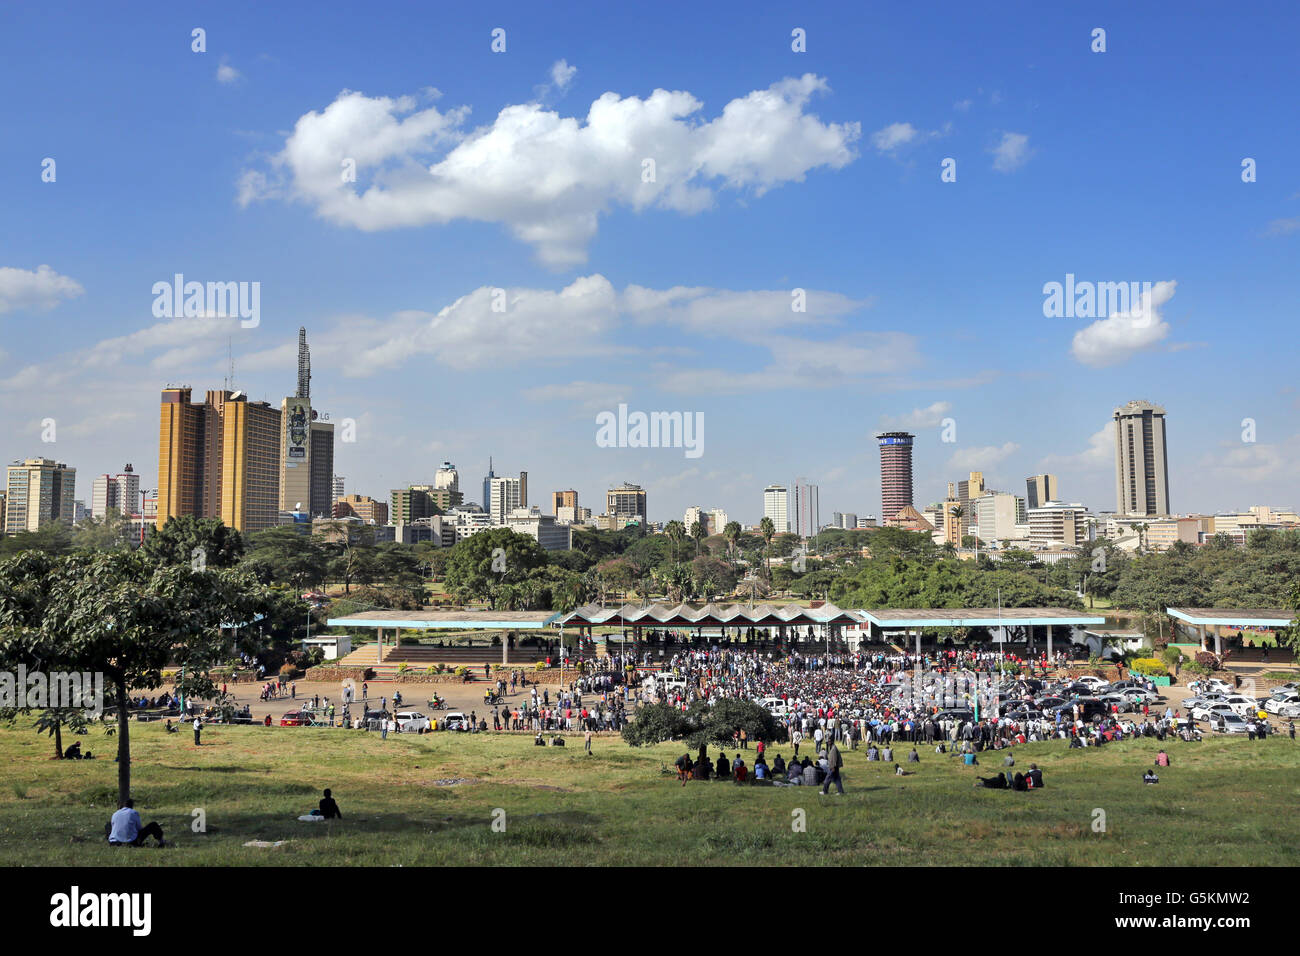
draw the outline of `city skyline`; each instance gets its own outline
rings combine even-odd
[[[459,461],[467,489],[491,455],[507,475],[528,471],[536,489],[571,488],[590,504],[626,478],[645,488],[655,522],[705,501],[750,526],[761,517],[761,488],[802,475],[818,487],[822,513],[880,514],[878,431],[914,433],[914,506],[943,501],[947,482],[981,470],[989,487],[1016,491],[1030,474],[1058,474],[1067,497],[1102,512],[1115,506],[1112,409],[1136,398],[1160,404],[1176,424],[1168,454],[1172,505],[1180,514],[1295,505],[1292,476],[1300,466],[1300,391],[1262,377],[1249,389],[1204,387],[1252,360],[1255,341],[1287,341],[1300,201],[1288,164],[1300,137],[1257,89],[1293,87],[1300,75],[1283,27],[1298,14],[1226,14],[1212,20],[1218,55],[1255,72],[1164,68],[1204,42],[1205,21],[1171,21],[1154,10],[1108,9],[1109,53],[1089,51],[1090,22],[1069,11],[959,11],[921,24],[908,11],[759,11],[726,25],[707,18],[683,32],[671,15],[646,24],[633,11],[599,11],[586,27],[560,26],[523,4],[501,10],[510,52],[491,54],[488,23],[411,10],[414,31],[442,37],[439,61],[391,47],[393,23],[322,10],[318,46],[305,54],[294,28],[263,10],[210,11],[208,52],[191,52],[189,19],[161,4],[129,26],[96,8],[67,23],[19,9],[0,44],[0,73],[16,87],[54,44],[74,62],[13,109],[10,141],[32,145],[0,157],[10,218],[27,226],[0,236],[0,443],[12,460],[46,456],[96,476],[135,462],[146,486],[155,461],[158,390],[168,382],[238,389],[277,408],[293,390],[298,327],[311,331],[311,408],[355,424],[355,441],[336,436],[334,469],[354,492],[385,501],[390,489],[431,482],[441,461]],[[698,460],[672,448],[600,448],[595,417],[620,406],[701,413],[708,427]],[[161,317],[156,286],[180,275],[199,283],[258,283],[259,314],[253,318]],[[1113,147],[1167,114],[1188,117],[1180,131],[1146,138],[1140,163]],[[532,129],[569,143],[555,179],[542,175]],[[1122,285],[1127,310],[1088,317],[1106,285]],[[216,139],[227,145],[171,163],[177,139]],[[636,160],[625,170],[592,142],[613,142]],[[367,155],[351,148],[368,128],[384,130]],[[513,163],[480,155],[482,142],[502,142]],[[1062,204],[1063,184],[1079,184],[1087,205]],[[119,55],[151,66],[129,75],[111,69]],[[791,51],[791,27],[807,30],[808,53]],[[870,77],[859,67],[865,42],[878,58]],[[340,157],[356,159],[355,182],[341,178]],[[956,159],[956,181],[939,178],[945,158]],[[1080,138],[1080,117],[1088,117],[1101,135]],[[1068,292],[1065,309],[1052,307],[1053,284]]]

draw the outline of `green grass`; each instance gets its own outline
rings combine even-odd
[[[157,819],[175,845],[169,849],[112,850],[102,842],[102,829],[117,799],[113,740],[92,732],[82,746],[108,758],[78,762],[50,760],[50,740],[23,729],[0,730],[0,758],[14,787],[0,794],[0,851],[9,865],[527,865],[827,864],[832,865],[1297,865],[1300,861],[1300,824],[1293,810],[1300,795],[1300,746],[1284,738],[1256,744],[1240,739],[1167,744],[1174,764],[1153,788],[1139,779],[1160,745],[1139,741],[1069,752],[1060,741],[1016,748],[1018,770],[1035,760],[1045,772],[1047,788],[1026,794],[973,789],[973,777],[999,769],[1002,755],[989,753],[979,769],[922,748],[917,775],[897,779],[890,765],[866,762],[864,752],[844,752],[846,797],[819,797],[813,788],[738,787],[729,783],[680,783],[659,771],[683,751],[677,744],[636,751],[615,738],[597,739],[595,757],[585,757],[578,737],[566,749],[534,748],[530,736],[442,735],[403,737],[299,728],[208,728],[197,750],[187,734],[169,736],[154,726],[133,727],[135,803],[145,822]],[[329,785],[347,818],[336,824],[298,823]],[[191,833],[191,811],[204,809],[209,832]],[[291,841],[278,848],[245,848],[250,840]],[[1095,808],[1106,812],[1106,833],[1092,831]],[[791,830],[796,809],[806,811],[806,833]],[[496,808],[505,810],[505,832],[490,828]],[[470,778],[471,784],[437,785],[448,778]]]

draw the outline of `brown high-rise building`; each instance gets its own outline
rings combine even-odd
[[[960,523],[962,536],[969,535],[975,523],[975,500],[982,496],[986,490],[982,472],[969,472],[968,480],[958,482],[958,500],[963,513]]]
[[[157,523],[161,527],[170,517],[190,515],[203,518],[220,517],[221,472],[222,411],[232,392],[208,390],[203,404],[192,403],[190,387],[169,387],[162,390],[160,416],[158,503]]]
[[[327,422],[313,421],[310,430],[311,443],[310,462],[311,481],[310,486],[310,505],[309,510],[312,517],[327,517],[331,515],[333,502],[334,426]]]
[[[881,463],[882,525],[897,515],[900,510],[913,505],[913,483],[912,450],[914,435],[904,432],[887,432],[876,435],[880,451]]]
[[[578,506],[578,496],[576,490],[567,490],[565,491],[557,491],[552,493],[552,505],[551,514],[558,515],[560,508],[571,508],[575,509],[575,514]]]
[[[192,403],[190,387],[168,387],[162,391],[160,411],[159,469],[156,522],[160,526],[173,516],[219,518],[232,528],[248,533],[276,525],[278,514],[278,472],[276,465],[279,447],[280,413],[265,402],[251,402],[240,392],[209,390],[203,404]]]
[[[354,494],[339,498],[333,505],[333,517],[338,518],[354,517],[366,522],[381,525],[387,524],[389,511],[387,503],[381,502],[367,496]]]
[[[265,402],[250,402],[238,391],[225,401],[223,412],[221,507],[220,516],[225,524],[246,534],[275,527],[279,516],[279,460],[282,412]]]

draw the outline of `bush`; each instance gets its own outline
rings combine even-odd
[[[542,671],[547,669],[547,665],[545,661],[539,661],[535,663],[534,668],[535,671]]]
[[[439,672],[441,668],[441,665],[432,665],[432,664],[425,668],[425,674],[432,675]]]
[[[1161,677],[1168,676],[1168,671],[1165,664],[1161,660],[1151,657],[1134,658],[1130,666],[1133,672],[1153,677]]]
[[[690,734],[690,745],[694,748],[706,743],[730,744],[736,732],[743,728],[750,743],[757,740],[774,741],[782,734],[779,724],[769,711],[754,702],[736,699],[721,699],[710,705],[700,700],[693,704],[687,714],[687,718],[696,729]]]
[[[1195,662],[1207,668],[1211,671],[1220,669],[1221,665],[1219,657],[1213,653],[1208,651],[1198,651],[1195,656]]]
[[[397,668],[397,673],[402,674],[406,673],[409,668],[409,662],[400,662]]]
[[[434,665],[434,672],[438,674],[443,674],[446,670],[446,664],[442,662],[439,662]]]
[[[279,675],[282,680],[293,680],[297,673],[296,668],[291,664],[286,662],[279,668]]]
[[[1177,668],[1183,659],[1182,651],[1176,647],[1168,646],[1161,653],[1161,658],[1166,665],[1171,671]]]
[[[465,676],[468,672],[468,667],[461,665],[456,667],[454,672],[455,676],[461,677]]]
[[[1191,661],[1183,665],[1183,670],[1194,675],[1201,676],[1208,676],[1211,672],[1211,668],[1199,661]]]

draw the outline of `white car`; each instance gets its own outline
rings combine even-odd
[[[1159,695],[1155,692],[1141,688],[1127,688],[1117,693],[1123,696],[1134,700],[1140,704],[1144,702],[1149,703],[1154,703],[1159,699]]]
[[[392,722],[399,733],[416,733],[430,731],[432,722],[426,716],[418,712],[406,711],[396,713]]]
[[[1284,718],[1291,719],[1300,717],[1300,700],[1292,698],[1270,698],[1264,705],[1264,710],[1268,713]]]
[[[1209,680],[1204,684],[1205,689],[1211,692],[1229,695],[1233,694],[1236,689],[1224,681],[1218,678]]]
[[[775,717],[784,717],[788,715],[788,709],[785,701],[778,697],[767,697],[756,701],[760,706],[767,710]]]
[[[1208,720],[1216,723],[1220,716],[1240,718],[1228,703],[1220,702],[1206,705],[1200,705],[1192,709],[1191,714],[1194,720]]]
[[[441,729],[452,731],[465,731],[469,730],[469,718],[461,712],[449,712],[443,716],[441,724]]]
[[[1089,675],[1075,678],[1074,683],[1080,683],[1089,685],[1095,691],[1101,687],[1107,686],[1108,682],[1099,677]]]
[[[1259,709],[1258,701],[1242,695],[1231,695],[1226,699],[1225,703],[1231,708],[1233,712],[1244,718],[1256,716]]]

